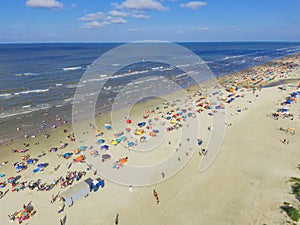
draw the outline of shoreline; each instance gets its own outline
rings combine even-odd
[[[24,139],[24,135],[27,135],[29,137],[38,135],[49,132],[53,129],[53,126],[60,126],[57,121],[52,121],[59,118],[65,121],[69,124],[70,123],[72,123],[71,118],[65,117],[63,117],[57,114],[55,116],[52,112],[52,116],[47,116],[49,115],[48,110],[47,111],[38,113],[42,115],[44,114],[45,118],[44,120],[46,123],[41,123],[40,126],[45,126],[46,128],[47,129],[42,129],[37,127],[33,130],[27,133],[24,132],[24,130],[20,130],[22,134],[19,132],[15,134],[20,134],[16,136],[8,139],[6,141],[0,142],[0,147],[7,144],[17,140]],[[294,53],[294,54],[283,56],[285,57],[278,58],[272,61],[256,66],[229,74],[224,75],[220,77],[214,78],[218,83],[222,85],[222,80],[228,83],[227,78],[238,76],[240,75],[238,74],[244,74],[249,72],[247,71],[255,70],[258,68],[271,65],[272,64],[282,60],[287,60],[294,57],[295,56],[300,54],[298,53]],[[112,105],[107,105],[99,108],[96,110],[98,111],[97,116],[101,116],[102,115],[110,112],[111,108]],[[286,83],[286,79],[283,79],[279,80],[274,80],[261,86],[261,88],[272,86],[282,85],[281,81],[282,82]],[[192,89],[194,85],[191,86],[187,87],[186,86],[185,90]],[[109,108],[106,110],[101,112],[101,108]],[[2,121],[1,125],[5,124],[5,120],[4,122]],[[291,80],[291,82],[295,82],[295,80]],[[27,121],[31,118],[26,118]],[[258,88],[260,86],[253,86]],[[50,124],[47,124],[51,120]],[[148,100],[143,100],[146,101]]]

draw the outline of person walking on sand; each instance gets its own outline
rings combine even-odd
[[[159,200],[158,194],[157,193],[155,189],[153,189],[153,194],[156,200],[156,202],[158,205],[160,201]]]
[[[119,214],[117,214],[115,220],[115,225],[118,225],[119,223]]]

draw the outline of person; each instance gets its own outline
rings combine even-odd
[[[50,203],[54,203],[54,199],[55,200],[53,193],[51,197]]]
[[[63,225],[63,219],[60,219],[60,225]]]
[[[117,214],[115,220],[115,225],[118,225],[119,223],[119,214]]]
[[[157,193],[155,189],[153,189],[153,194],[156,199],[156,203],[159,204],[160,200],[159,202],[159,198]]]

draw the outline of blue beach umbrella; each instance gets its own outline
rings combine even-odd
[[[19,164],[16,168],[17,171],[21,170],[25,167],[23,165]]]
[[[141,122],[137,124],[139,125],[137,126],[142,127],[146,125],[146,122]]]
[[[38,164],[37,167],[41,168],[45,168],[46,166],[46,164],[44,163],[40,163],[42,164]]]
[[[134,142],[129,142],[128,145],[128,147],[133,147],[134,146]]]
[[[33,164],[34,162],[34,160],[32,159],[28,159],[27,162],[27,164]]]
[[[105,124],[105,128],[107,129],[111,129],[111,125],[109,124]]]
[[[104,139],[100,139],[96,142],[99,144],[101,144],[105,142],[105,140]]]
[[[126,136],[122,136],[120,139],[123,141],[127,139],[127,137]]]
[[[107,145],[102,145],[101,148],[103,150],[108,150],[109,148],[109,146]]]

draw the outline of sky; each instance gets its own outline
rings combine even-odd
[[[155,40],[185,42],[191,41],[195,42],[224,41],[300,41],[300,0],[209,0],[205,1],[173,0],[53,0],[0,0],[0,43],[65,42],[124,42],[148,40]]]

